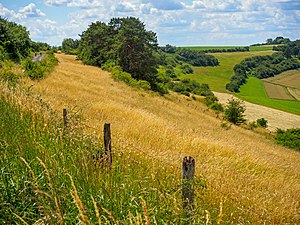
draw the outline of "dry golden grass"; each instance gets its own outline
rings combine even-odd
[[[282,85],[288,87],[297,88],[295,89],[300,89],[300,70],[290,70],[282,73],[273,77],[272,77],[265,79],[263,79],[271,83]]]
[[[60,62],[53,73],[43,80],[34,83],[33,89],[38,93],[58,111],[61,112],[63,107],[71,108],[76,107],[82,109],[83,116],[89,132],[97,132],[102,139],[102,127],[105,122],[111,122],[113,148],[139,155],[147,159],[150,166],[159,161],[164,161],[169,165],[175,168],[180,177],[180,168],[182,156],[191,155],[196,159],[196,174],[206,177],[208,186],[203,199],[218,209],[220,202],[222,202],[222,215],[241,224],[300,224],[300,153],[277,145],[273,141],[251,131],[234,126],[227,130],[220,126],[221,121],[208,112],[204,112],[205,108],[201,103],[173,94],[162,97],[152,93],[147,93],[140,90],[134,90],[122,83],[113,81],[109,74],[96,67],[83,65],[72,56],[62,55],[56,55]]]

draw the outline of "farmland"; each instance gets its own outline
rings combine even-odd
[[[201,83],[207,83],[213,91],[222,92],[227,92],[225,86],[229,81],[233,73],[233,67],[244,59],[249,57],[261,55],[270,55],[274,52],[270,51],[264,51],[260,52],[245,52],[223,53],[212,53],[219,61],[220,65],[216,67],[194,67],[194,73],[190,75],[183,75],[183,78],[190,78],[195,80]]]
[[[297,100],[299,101],[300,100],[299,96],[300,90],[300,71],[298,70],[290,70],[292,71],[287,71],[280,74],[276,76],[266,79],[264,79],[265,86],[267,93],[270,98],[281,99]],[[276,95],[278,94],[275,94],[280,92],[282,94]],[[277,91],[274,89],[280,90],[282,91]]]
[[[243,99],[252,103],[253,103],[277,109],[296,114],[296,115],[300,115],[300,102],[298,101],[281,100],[277,99],[273,99],[269,98],[266,91],[264,86],[264,82],[258,78],[250,77],[245,85],[241,86],[240,90],[241,91],[235,95],[242,99]]]
[[[206,50],[223,50],[233,49],[239,47],[246,47],[244,46],[182,46],[177,48],[187,48],[193,50],[205,51]],[[274,45],[261,45],[259,46],[248,46],[251,48],[249,49],[252,53],[252,51],[270,51],[272,50]]]

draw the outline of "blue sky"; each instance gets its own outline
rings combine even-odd
[[[146,28],[157,33],[158,40],[160,45],[169,44],[179,46],[206,45],[247,45],[264,42],[269,38],[280,36],[288,37],[293,40],[300,38],[300,0],[0,0],[0,16],[21,24],[27,27],[33,40],[45,42],[58,46],[64,38],[79,38],[78,34],[87,29],[88,25],[97,20],[107,22],[114,17],[124,17],[131,16],[138,17],[146,24]]]

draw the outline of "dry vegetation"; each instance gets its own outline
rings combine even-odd
[[[196,159],[196,175],[205,177],[207,181],[207,188],[203,194],[203,204],[203,210],[208,209],[208,214],[216,213],[211,208],[218,212],[220,201],[223,205],[223,222],[237,224],[300,224],[300,153],[277,145],[266,137],[248,130],[233,126],[229,129],[221,128],[221,121],[205,110],[201,103],[173,94],[162,97],[152,93],[135,90],[121,83],[113,81],[109,74],[95,67],[83,65],[72,56],[56,55],[60,62],[53,73],[43,80],[34,83],[33,89],[56,110],[61,112],[63,107],[81,109],[88,132],[95,132],[102,138],[101,132],[103,124],[107,121],[111,123],[114,150],[137,155],[148,163],[149,168],[155,168],[158,162],[164,161],[169,167],[169,171],[180,176],[180,168],[182,156],[191,155]]]
[[[270,78],[264,79],[264,83],[267,93],[270,98],[288,100],[296,100],[300,101],[300,70],[290,70],[292,71],[287,71],[282,73],[279,75]]]

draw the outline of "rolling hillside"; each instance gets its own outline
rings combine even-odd
[[[273,141],[261,135],[245,129],[233,126],[229,129],[222,128],[220,120],[211,113],[200,103],[196,101],[191,101],[186,97],[173,94],[162,97],[156,94],[133,89],[122,83],[114,81],[109,74],[96,67],[83,65],[80,61],[76,61],[74,56],[62,55],[56,55],[60,62],[53,73],[45,79],[38,82],[29,82],[33,85],[33,90],[60,113],[64,107],[76,111],[80,111],[87,132],[99,134],[100,140],[103,123],[110,122],[112,129],[112,143],[115,154],[136,154],[146,163],[149,170],[161,173],[171,173],[180,176],[181,172],[181,159],[188,154],[196,159],[196,175],[206,181],[206,188],[202,191],[196,184],[197,192],[196,203],[204,220],[209,221],[210,214],[214,218],[218,217],[226,224],[298,224],[300,220],[300,153],[277,145]],[[159,171],[156,166],[162,163],[168,165],[168,170]],[[160,183],[168,182],[166,178]]]

